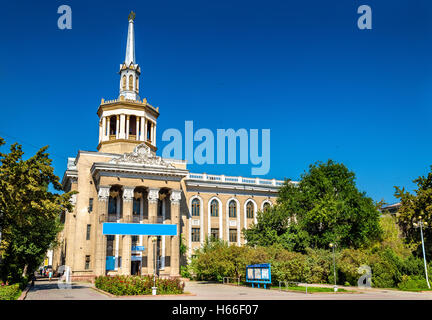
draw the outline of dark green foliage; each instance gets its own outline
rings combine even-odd
[[[423,221],[429,224],[429,227],[423,229],[425,245],[425,249],[428,262],[432,257],[432,175],[432,165],[431,170],[426,176],[421,176],[412,181],[418,186],[414,193],[410,193],[403,188],[395,187],[395,196],[400,200],[401,206],[398,211],[398,222],[408,243],[413,243],[417,245],[416,256],[422,256],[420,229],[414,228],[413,223],[417,220],[419,216],[422,216]]]
[[[69,201],[72,193],[60,194],[49,192],[48,188],[49,184],[56,190],[61,190],[62,186],[51,165],[51,160],[46,152],[47,147],[42,148],[33,156],[23,161],[23,152],[21,146],[13,143],[9,153],[0,153],[0,228],[2,232],[2,240],[0,246],[0,255],[1,259],[0,270],[0,277],[4,282],[15,283],[20,282],[23,276],[30,275],[35,271],[40,264],[47,250],[55,243],[56,237],[61,227],[58,217],[62,211],[73,209]],[[0,146],[4,144],[4,140],[0,138]]]
[[[279,197],[276,206],[264,212],[258,213],[257,224],[248,229],[243,231],[249,245],[269,246],[273,244],[280,244],[287,249],[304,253],[307,247],[327,249],[330,242],[336,242],[339,248],[359,248],[369,245],[379,238],[382,232],[379,223],[380,213],[371,198],[367,197],[365,193],[358,190],[355,184],[355,175],[342,164],[338,164],[330,160],[326,163],[319,162],[309,167],[309,171],[303,174],[298,185],[293,185],[287,180],[279,191]]]
[[[427,283],[424,277],[418,276],[404,276],[402,280],[398,285],[399,290],[410,291],[423,291],[430,290],[427,285]]]
[[[101,276],[96,278],[95,283],[95,287],[115,295],[148,295],[152,294],[152,288],[154,284],[152,276],[116,276],[112,277],[108,276]],[[182,282],[177,278],[162,279],[157,277],[156,280],[157,294],[182,294],[184,291],[184,282]]]

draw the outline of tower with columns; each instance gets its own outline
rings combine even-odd
[[[233,245],[245,244],[241,231],[257,221],[257,212],[271,206],[275,201],[278,189],[283,182],[273,179],[250,178],[194,173],[188,171],[184,160],[162,158],[156,155],[156,125],[160,110],[147,103],[147,99],[138,97],[140,68],[135,59],[134,12],[128,16],[128,28],[125,60],[120,66],[120,88],[118,98],[111,100],[102,100],[97,111],[99,118],[99,141],[96,151],[79,151],[75,158],[69,158],[62,182],[65,191],[79,191],[72,198],[73,210],[62,213],[60,217],[65,226],[58,237],[60,244],[53,253],[53,269],[65,264],[72,269],[72,280],[87,280],[102,275],[143,275],[156,273],[161,276],[180,276],[180,266],[188,263],[193,255],[194,250],[200,248],[208,237],[219,238]],[[180,253],[180,240],[187,247],[186,252]],[[151,242],[156,235],[157,241]]]
[[[119,95],[117,99],[111,100],[102,99],[99,107],[97,113],[99,117],[99,143],[97,149],[102,152],[117,153],[131,152],[138,144],[144,143],[150,147],[154,153],[156,150],[156,129],[157,119],[159,115],[158,109],[149,104],[146,98],[140,101],[139,92],[139,77],[141,73],[140,66],[136,63],[135,54],[135,46],[134,23],[135,13],[131,12],[128,18],[128,29],[125,60],[120,66],[120,78]]]

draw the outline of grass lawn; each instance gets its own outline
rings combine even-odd
[[[340,288],[339,287],[337,292],[334,292],[334,288],[321,287],[317,287],[309,286],[307,287],[307,291],[308,293],[319,292],[331,292],[336,293],[343,292],[354,292],[344,289]],[[306,287],[304,286],[289,286],[287,287],[281,287],[281,290],[286,291],[306,292]],[[279,287],[273,287],[270,289],[279,290]]]
[[[417,292],[427,291],[428,292],[432,292],[432,289],[424,288],[423,289],[417,288],[408,288],[410,289],[406,288],[402,289],[399,288],[398,290],[402,291]]]

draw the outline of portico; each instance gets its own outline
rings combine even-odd
[[[95,248],[97,260],[95,271],[96,275],[111,274],[131,274],[131,260],[140,262],[138,273],[143,274],[151,274],[154,270],[154,255],[151,237],[157,236],[156,254],[158,273],[169,275],[179,275],[179,233],[181,189],[180,182],[188,174],[187,170],[175,167],[171,164],[163,162],[152,154],[148,146],[142,144],[136,147],[134,153],[121,157],[110,162],[94,162],[90,171],[93,179],[98,184],[98,217],[96,227],[98,231],[99,240]],[[141,246],[140,250],[132,251],[132,247]],[[136,270],[138,263],[134,263],[134,270]],[[120,227],[114,229],[116,223]],[[141,164],[147,162],[146,166]]]

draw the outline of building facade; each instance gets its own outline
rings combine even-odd
[[[135,59],[134,14],[130,14],[129,19],[126,54],[124,63],[120,65],[120,76],[119,97],[114,100],[102,100],[97,112],[99,119],[99,142],[96,151],[79,151],[76,157],[69,159],[62,183],[65,191],[79,191],[72,198],[73,212],[64,212],[61,218],[64,223],[64,229],[59,235],[60,244],[54,253],[53,268],[63,265],[70,266],[73,279],[92,278],[99,275],[130,274],[151,274],[155,271],[162,276],[180,276],[180,267],[208,237],[215,237],[236,245],[245,244],[241,231],[256,222],[257,212],[275,203],[278,189],[283,182],[273,179],[250,178],[192,173],[187,171],[186,161],[162,158],[156,155],[156,128],[160,110],[139,97],[139,84],[140,68]],[[180,255],[180,243],[185,244],[187,251]]]

